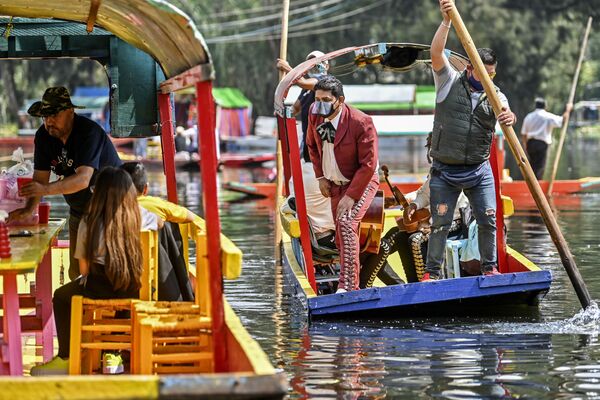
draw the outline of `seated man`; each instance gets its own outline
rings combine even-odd
[[[125,162],[121,167],[130,174],[138,194],[138,202],[141,207],[154,213],[167,222],[159,232],[160,248],[159,253],[159,273],[158,294],[159,300],[172,301],[192,301],[194,297],[183,256],[182,238],[177,224],[191,222],[202,228],[202,222],[200,218],[186,208],[175,204],[161,198],[147,195],[148,189],[148,181],[145,169],[141,162]]]
[[[416,282],[423,276],[425,267],[424,263],[427,252],[427,243],[430,232],[431,220],[421,222],[415,232],[407,232],[396,226],[390,229],[382,239],[379,253],[375,255],[370,255],[367,261],[363,263],[360,276],[361,287],[370,287],[376,276],[382,279],[378,274],[380,268],[387,265],[391,269],[385,260],[392,254],[398,251],[408,282]],[[454,215],[454,220],[449,235],[449,239],[467,238],[468,234],[468,226],[462,223],[463,218],[471,219],[464,210],[470,210],[468,199],[462,193],[458,200]],[[409,215],[413,214],[416,210],[429,207],[429,178],[417,191],[409,193],[405,196],[410,203]]]
[[[314,234],[318,248],[313,242],[313,258],[316,262],[322,259],[339,260],[339,253],[335,241],[335,225],[329,199],[323,196],[319,188],[319,184],[314,174],[313,165],[309,162],[301,161],[307,213],[310,227]],[[377,258],[375,254],[361,257],[361,263],[360,288],[370,287],[376,277],[383,281],[386,285],[400,284],[405,283],[395,273],[389,265],[385,265],[385,256],[382,265],[378,267],[371,280],[370,285],[366,285],[366,281],[363,277],[363,269],[369,271],[374,269],[374,263],[378,263],[382,257]],[[282,212],[296,213],[293,181],[290,181],[290,195],[282,205]],[[382,244],[381,251],[385,251],[390,246]]]

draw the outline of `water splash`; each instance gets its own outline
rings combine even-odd
[[[495,333],[501,333],[514,334],[518,333],[533,334],[537,333],[560,334],[583,334],[596,335],[600,334],[600,308],[596,302],[592,301],[586,309],[582,309],[572,317],[564,320],[540,323],[501,323],[493,324],[482,327],[482,331],[488,332],[491,330]]]
[[[600,333],[600,308],[596,302],[592,301],[586,309],[580,310],[575,316],[565,321],[560,327],[562,331],[558,333],[587,333],[596,334]]]

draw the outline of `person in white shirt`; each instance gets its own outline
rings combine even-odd
[[[535,99],[535,110],[528,114],[525,118],[522,125],[521,134],[523,138],[523,146],[527,153],[532,168],[538,180],[543,178],[547,157],[548,148],[552,141],[552,130],[562,126],[564,119],[572,109],[572,103],[566,105],[565,110],[562,116],[556,115],[545,110],[547,104],[543,98],[539,97]]]

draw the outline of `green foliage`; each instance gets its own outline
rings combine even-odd
[[[458,1],[459,11],[477,46],[494,48],[499,58],[498,74],[495,82],[507,95],[513,109],[521,119],[531,110],[534,97],[545,96],[552,112],[561,113],[567,99],[588,14],[600,18],[600,0],[576,0],[533,1],[511,0],[492,2],[486,0]],[[253,0],[213,2],[209,0],[180,0],[178,4],[192,13],[198,24],[210,28],[202,31],[208,41],[217,69],[217,85],[238,87],[252,100],[259,115],[272,114],[272,94],[279,78],[274,67],[279,51],[279,39],[255,37],[255,42],[240,42],[232,38],[227,42],[211,43],[211,38],[240,34],[279,23],[278,19],[265,21],[261,24],[220,27],[219,22],[243,21],[248,18],[276,13],[280,0]],[[299,64],[310,51],[318,49],[326,52],[349,46],[380,42],[412,42],[429,44],[441,18],[437,1],[389,0],[363,13],[341,21],[327,22],[329,15],[316,19],[326,21],[313,26],[315,30],[349,24],[348,28],[326,33],[294,37],[293,21],[302,15],[290,15],[290,37],[288,41],[288,59],[292,65]],[[405,83],[432,84],[430,71],[422,69],[406,74],[387,74],[370,68],[341,76],[343,83]],[[600,59],[600,36],[592,31],[586,64],[580,80],[580,87],[600,79],[600,71],[596,59]],[[455,34],[451,34],[447,48],[465,53]],[[349,8],[359,8],[374,2],[363,0],[349,1]],[[308,0],[291,0],[291,10],[305,6]],[[309,4],[322,4],[320,10],[335,6],[326,1],[308,1]],[[274,7],[259,13],[251,11],[270,6]],[[224,16],[223,11],[240,12]],[[342,14],[348,11],[343,8],[337,12]]]

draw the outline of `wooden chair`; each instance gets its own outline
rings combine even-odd
[[[71,328],[69,370],[69,375],[90,374],[100,366],[102,350],[132,350],[132,327],[131,318],[116,318],[124,313],[130,313],[132,309],[133,299],[90,299],[79,296],[73,296],[71,306]],[[140,292],[140,299],[149,300],[157,297],[158,263],[158,235],[156,231],[142,231],[140,234],[141,238],[143,255],[143,269]]]
[[[143,265],[141,281],[142,285],[140,291],[140,300],[158,300],[158,254],[159,250],[158,233],[159,232],[146,230],[140,233],[140,238],[142,246],[143,258]]]
[[[131,350],[131,318],[115,318],[118,312],[131,310],[132,299],[119,299],[93,300],[74,295],[71,306],[71,326],[69,371],[70,375],[90,374],[100,366],[102,350],[111,350],[116,351]]]
[[[165,372],[176,373],[184,373],[204,371],[212,371],[212,357],[211,318],[203,316],[199,305],[189,302],[138,302],[133,305],[132,317],[133,335],[133,345],[131,361],[132,373],[140,373],[149,374]],[[195,359],[193,353],[203,353]],[[191,358],[197,360],[189,366]],[[192,330],[191,326],[197,327]]]
[[[214,372],[214,360],[211,337],[211,318],[196,315],[183,314],[177,315],[169,314],[159,316],[155,315],[142,318],[139,322],[139,336],[135,338],[139,343],[139,358],[136,362],[139,367],[139,373],[144,375],[163,373],[193,373]]]
[[[132,319],[133,329],[132,372],[144,374],[171,373],[189,373],[210,372],[214,370],[212,331],[212,321],[210,317],[210,297],[209,274],[207,259],[206,231],[202,225],[184,224],[179,227],[183,238],[191,239],[196,245],[196,266],[195,275],[187,266],[195,288],[195,302],[138,302],[133,304]],[[221,257],[223,277],[232,279],[240,275],[242,252],[225,236],[221,235]],[[190,248],[184,239],[184,251]]]

